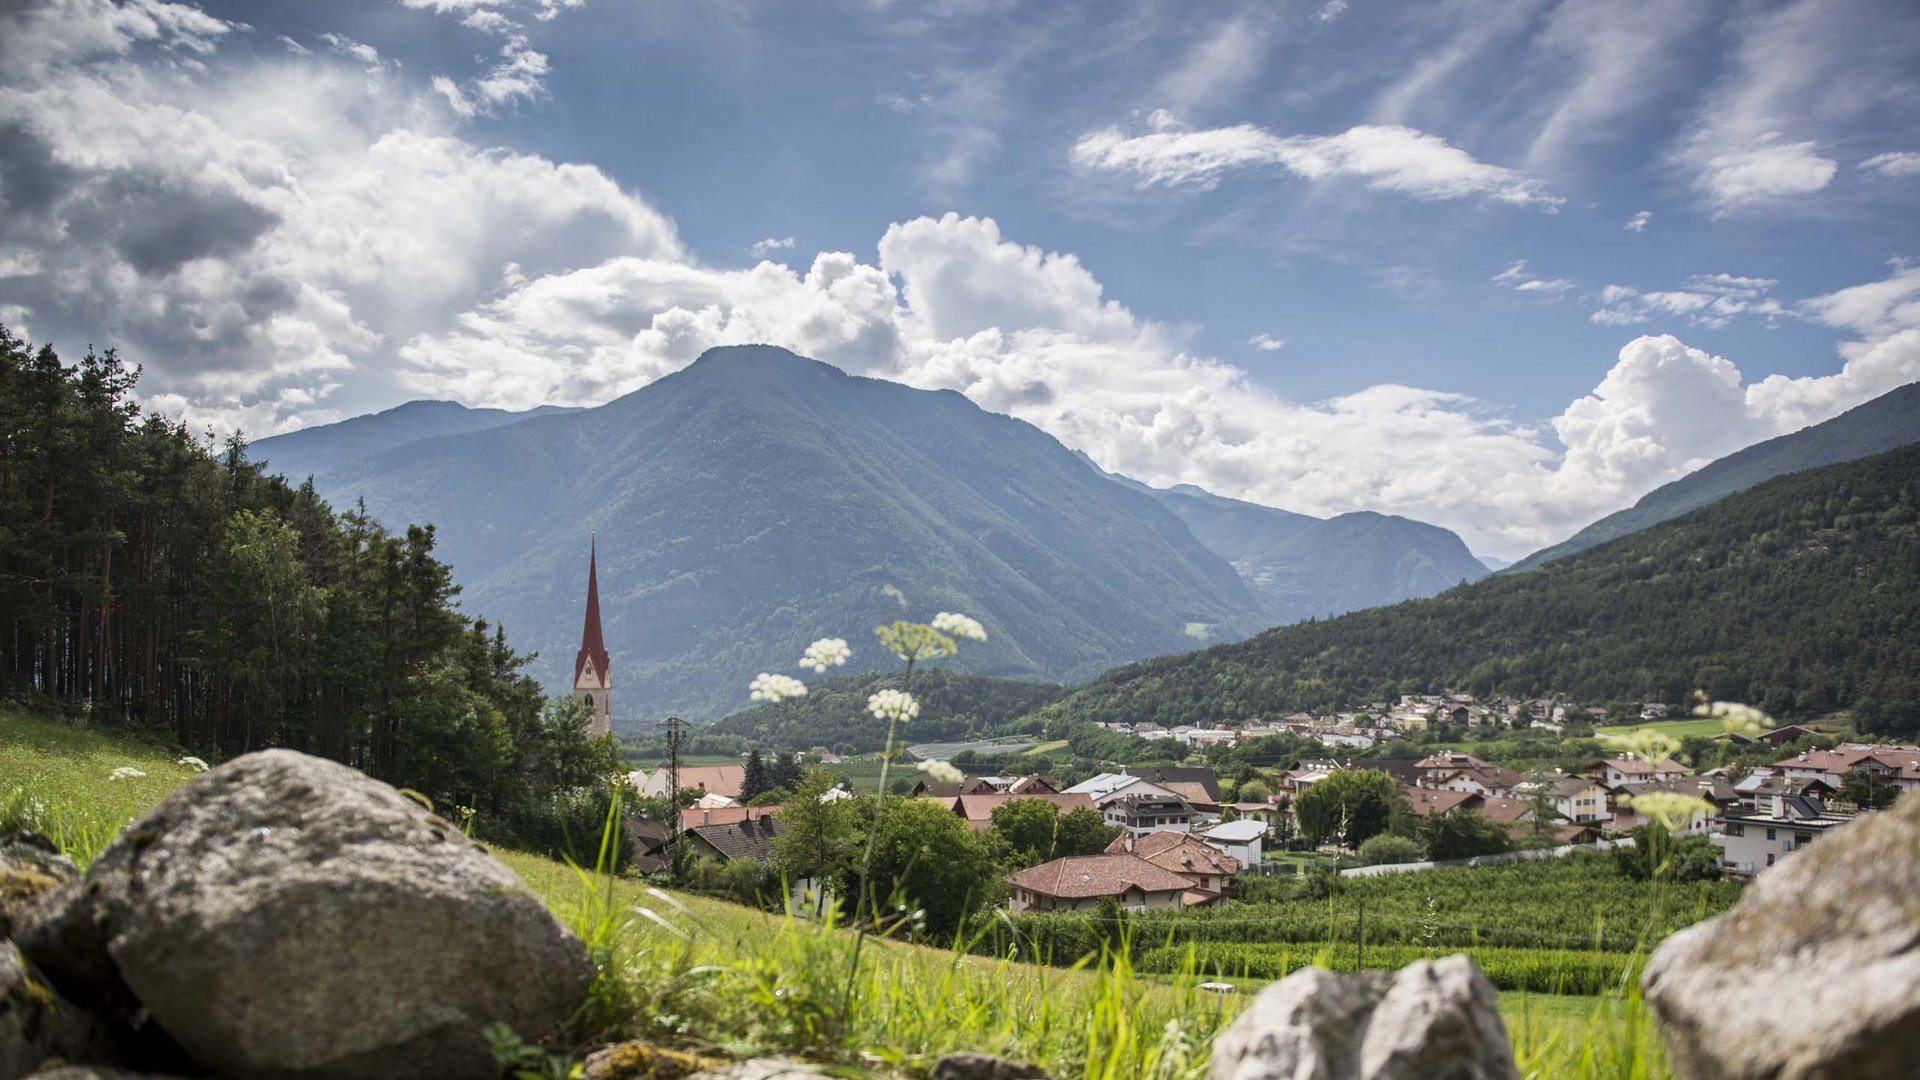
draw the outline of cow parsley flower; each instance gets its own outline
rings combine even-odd
[[[837,638],[824,638],[814,642],[807,647],[799,663],[800,667],[810,669],[817,673],[824,673],[829,667],[844,665],[850,657],[851,650],[846,640]]]
[[[963,614],[948,612],[941,612],[934,617],[930,624],[932,628],[953,637],[983,642],[987,640],[987,634],[981,623],[972,617]]]
[[[1639,814],[1662,825],[1670,833],[1679,834],[1687,830],[1697,816],[1712,814],[1713,805],[1702,798],[1677,792],[1654,791],[1635,796],[1623,796],[1620,801]]]
[[[1773,726],[1773,719],[1761,710],[1751,706],[1734,702],[1717,701],[1697,706],[1692,710],[1695,716],[1720,718],[1724,732],[1730,734],[1737,733],[1748,734],[1760,731]]]
[[[144,771],[132,766],[120,766],[112,770],[108,777],[109,781],[119,781],[123,780],[144,778],[148,775]]]
[[[203,759],[193,756],[186,756],[178,759],[177,764],[187,768],[196,773],[204,773],[210,769],[210,765]]]
[[[867,711],[876,718],[890,722],[910,721],[919,715],[919,704],[909,692],[893,689],[883,689],[871,695],[867,702]]]
[[[779,674],[761,673],[754,678],[750,684],[750,700],[777,703],[804,696],[808,693],[806,684],[793,677]]]
[[[917,763],[915,767],[919,771],[928,774],[929,778],[940,782],[959,783],[965,779],[964,773],[948,762],[935,760],[925,760]]]
[[[889,625],[876,627],[874,631],[882,646],[902,660],[910,663],[935,659],[954,654],[957,650],[956,643],[948,635],[925,624],[897,621]]]

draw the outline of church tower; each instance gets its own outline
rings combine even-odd
[[[597,545],[590,543],[590,562],[586,612],[581,645],[576,657],[573,694],[587,709],[586,727],[590,733],[599,734],[611,732],[610,711],[611,676],[609,655],[603,641],[597,583]]]

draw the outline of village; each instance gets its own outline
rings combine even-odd
[[[1864,812],[1920,786],[1920,746],[1838,741],[1799,724],[1745,732],[1731,722],[1709,740],[1741,763],[1695,770],[1661,751],[1660,738],[1638,740],[1653,751],[1623,747],[1567,768],[1519,770],[1458,749],[1391,757],[1395,742],[1432,732],[1495,729],[1532,740],[1555,738],[1605,719],[1607,711],[1547,700],[1478,702],[1466,695],[1409,696],[1352,713],[1302,714],[1230,727],[1193,728],[1107,722],[1106,730],[1190,747],[1189,762],[1205,761],[1206,751],[1285,734],[1370,756],[1301,756],[1233,778],[1206,764],[1115,765],[1074,781],[1010,768],[954,780],[919,779],[904,796],[940,807],[980,834],[995,828],[996,810],[1024,800],[1046,804],[1062,817],[1078,812],[1096,815],[1113,837],[1102,851],[1055,858],[1006,875],[1007,909],[1013,913],[1089,910],[1111,903],[1126,911],[1207,908],[1231,902],[1250,879],[1326,867],[1339,874],[1362,875],[1543,857],[1628,843],[1649,826],[1710,843],[1719,873],[1747,879]],[[697,859],[720,863],[773,860],[782,828],[781,803],[749,802],[747,764],[682,766],[677,830],[644,820],[634,824],[638,868],[663,870],[676,832]],[[1484,840],[1464,856],[1438,860],[1405,844],[1384,860],[1340,836],[1319,835],[1304,817],[1319,786],[1362,772],[1390,777],[1393,804],[1386,811],[1411,836],[1426,836],[1437,822],[1473,821]],[[644,798],[668,796],[668,769],[634,771],[629,780]],[[1654,733],[1673,710],[1650,702],[1638,714]],[[795,766],[843,765],[838,754],[795,755]],[[843,781],[820,798],[854,798],[853,786]]]

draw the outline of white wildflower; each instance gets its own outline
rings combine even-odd
[[[210,765],[203,759],[193,756],[185,756],[177,760],[178,765],[185,767],[196,773],[204,773],[210,769]]]
[[[851,650],[847,640],[836,638],[824,638],[814,642],[807,647],[799,663],[800,667],[810,669],[817,673],[824,673],[828,667],[844,665],[850,657]]]
[[[893,689],[885,689],[872,694],[867,700],[867,711],[878,719],[889,721],[910,721],[919,715],[919,704],[909,692]]]
[[[917,770],[927,774],[934,780],[947,783],[959,783],[965,779],[964,773],[948,762],[935,760],[919,761],[915,766]]]
[[[987,634],[982,624],[974,618],[963,614],[948,612],[941,612],[934,617],[930,624],[932,628],[953,637],[983,642],[987,640]]]
[[[1772,726],[1773,720],[1764,712],[1754,707],[1736,702],[1717,701],[1696,706],[1693,711],[1695,716],[1720,718],[1728,731],[1757,731]]]
[[[108,776],[109,781],[119,781],[123,780],[144,778],[148,775],[144,771],[132,766],[121,766],[115,768]]]
[[[750,685],[751,700],[778,703],[789,699],[802,697],[807,694],[807,686],[798,679],[785,675],[762,673],[754,678]]]

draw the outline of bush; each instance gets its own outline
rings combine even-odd
[[[1420,846],[1413,840],[1392,834],[1381,834],[1370,838],[1361,844],[1357,852],[1362,862],[1368,865],[1412,862],[1421,859]]]

